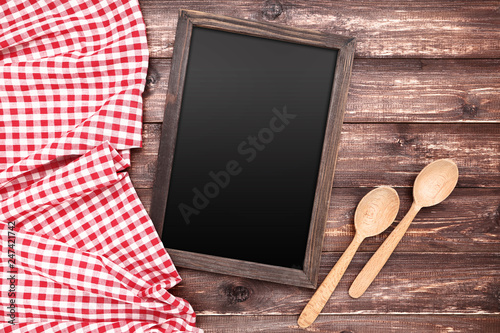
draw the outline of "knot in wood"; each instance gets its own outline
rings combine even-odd
[[[263,16],[268,20],[274,20],[280,16],[283,12],[283,8],[282,4],[278,1],[274,0],[266,0],[264,4],[262,11]]]
[[[466,103],[462,105],[462,111],[464,118],[468,118],[468,119],[476,117],[478,113],[479,107],[473,104]]]
[[[160,77],[160,75],[158,71],[154,66],[149,66],[145,84],[145,88],[144,90],[143,97],[147,97],[151,95],[152,91],[154,88]]]
[[[152,71],[147,75],[146,80],[146,85],[149,89],[150,88],[155,85],[158,79],[157,77],[157,73]]]
[[[249,289],[243,286],[228,286],[226,289],[226,295],[228,298],[229,303],[232,304],[244,302],[249,298],[250,294]]]
[[[396,138],[396,143],[401,147],[413,144],[415,140],[415,138],[411,138],[407,137],[404,135],[403,135]]]

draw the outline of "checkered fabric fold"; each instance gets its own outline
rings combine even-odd
[[[137,1],[68,1],[11,0],[0,3],[0,257],[1,289],[0,331],[8,332],[203,332],[195,326],[195,314],[188,302],[169,293],[170,289],[182,280],[163,246],[125,170],[130,164],[129,149],[141,146],[142,95],[147,69],[148,55],[144,22]]]

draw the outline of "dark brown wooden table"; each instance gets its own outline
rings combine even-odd
[[[459,165],[460,177],[457,189],[441,204],[421,211],[391,258],[367,292],[360,299],[351,299],[346,292],[356,275],[391,230],[365,241],[326,307],[310,331],[325,332],[500,332],[500,1],[417,0],[413,1],[261,1],[243,0],[203,1],[145,0],[140,2],[147,26],[151,60],[144,98],[143,148],[133,151],[130,173],[144,205],[149,209],[173,45],[179,8],[198,10],[252,20],[313,29],[357,37],[357,47],[321,262],[321,282],[354,236],[353,215],[358,202],[373,186],[386,185],[396,187],[401,199],[400,220],[411,203],[411,187],[418,172],[428,163],[438,158],[452,158]],[[184,281],[171,292],[188,300],[198,314],[198,326],[209,332],[282,332],[301,331],[295,321],[312,294],[312,290],[179,268]]]

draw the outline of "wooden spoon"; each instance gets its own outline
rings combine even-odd
[[[384,231],[394,220],[399,209],[399,198],[397,192],[393,189],[389,187],[380,187],[371,191],[362,198],[357,207],[354,218],[356,233],[354,239],[322,283],[302,312],[298,320],[298,325],[303,328],[310,326],[315,320],[327,302],[347,268],[357,250],[364,238],[377,235]]]
[[[420,172],[415,181],[414,185],[413,194],[414,200],[408,212],[405,216],[370,259],[358,275],[351,286],[349,291],[349,295],[354,298],[360,297],[370,285],[385,264],[403,236],[414,218],[421,208],[435,205],[441,202],[449,196],[457,184],[458,178],[458,169],[455,163],[449,159],[440,159],[428,165]]]

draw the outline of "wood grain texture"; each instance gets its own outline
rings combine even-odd
[[[337,58],[332,90],[327,118],[320,162],[313,205],[305,258],[304,261],[304,272],[312,279],[314,288],[316,288],[319,271],[319,261],[321,256],[322,246],[327,219],[329,201],[333,184],[335,170],[338,157],[341,133],[347,100],[356,43],[354,38],[340,48],[336,46],[339,49]]]
[[[348,333],[405,333],[409,332],[416,333],[468,333],[472,332],[491,333],[497,333],[500,326],[500,317],[495,315],[456,316],[448,315],[403,315],[321,315],[310,329],[306,330],[299,328],[296,323],[296,316],[290,315],[283,316],[273,315],[228,316],[222,315],[201,315],[197,317],[197,324],[208,333],[232,332],[237,333],[245,333],[264,332],[268,333],[301,332]]]
[[[451,158],[457,163],[460,173],[458,187],[500,187],[500,125],[496,124],[344,124],[343,126],[333,187],[370,187],[386,185],[395,187],[412,186],[415,178],[422,168],[431,161],[442,158]],[[152,187],[156,164],[161,124],[145,124],[143,132],[143,149],[132,151],[132,166],[129,170],[135,187],[148,188]]]
[[[345,114],[344,123],[364,122],[500,122],[500,59],[355,59]],[[144,97],[145,122],[162,122],[166,98],[168,77],[170,72],[171,60],[154,58],[150,61]]]
[[[349,298],[347,291],[358,272],[394,227],[378,236],[366,238],[326,308],[309,331],[348,333],[409,332],[465,332],[498,333],[500,325],[500,126],[500,2],[496,0],[463,1],[443,0],[336,1],[320,0],[305,1],[255,0],[218,1],[144,0],[141,4],[147,27],[151,59],[144,100],[145,122],[144,131],[144,148],[133,152],[131,175],[140,197],[148,210],[151,202],[152,177],[155,171],[160,128],[163,116],[178,8],[187,8],[242,18],[355,36],[358,42],[347,103],[338,161],[327,220],[319,282],[323,279],[354,237],[353,217],[357,202],[376,185],[395,185],[401,201],[399,222],[413,201],[411,186],[418,172],[430,161],[448,157],[457,160],[461,175],[457,189],[441,204],[420,211],[389,261],[366,294],[356,300]],[[184,281],[171,292],[187,299],[197,312],[199,326],[209,332],[299,332],[296,319],[313,293],[305,289],[185,269],[179,269]]]
[[[142,0],[140,3],[147,27],[150,52],[153,57],[171,57],[172,53],[178,9],[189,9],[253,20],[260,22],[270,22],[293,27],[313,29],[325,32],[352,36],[358,38],[357,56],[364,57],[473,58],[500,58],[500,27],[498,23],[500,8],[498,1],[461,1],[443,0],[438,3],[432,0],[406,1],[393,0],[380,2],[361,0],[353,1],[303,0],[299,1],[259,0],[230,0],[208,1],[176,0],[165,1],[157,0]]]
[[[454,252],[458,253],[469,252],[497,252],[500,246],[500,188],[456,188],[452,195],[437,207],[426,208],[421,210],[413,222],[407,233],[398,246],[398,252]],[[341,252],[345,250],[354,237],[353,217],[357,203],[370,190],[363,188],[333,188],[323,246],[323,252]],[[358,251],[373,253],[397,224],[393,224],[383,234],[365,239]],[[409,208],[412,201],[411,188],[397,188],[401,202],[400,210],[395,223],[399,222]],[[139,196],[148,211],[151,200],[151,189],[137,189]]]
[[[349,290],[349,295],[354,298],[359,298],[371,284],[390,257],[406,233],[415,217],[422,208],[435,206],[445,200],[452,192],[455,188],[459,175],[458,168],[452,159],[440,159],[429,164],[423,168],[416,178],[413,188],[413,202],[405,216],[398,223],[365,265],[354,281]]]
[[[173,160],[174,158],[175,144],[177,140],[177,133],[185,79],[192,29],[192,24],[186,17],[185,12],[179,12],[178,23],[176,27],[176,36],[177,46],[174,51],[168,86],[166,97],[166,103],[164,113],[164,122],[160,133],[158,155],[157,164],[157,170],[162,170],[162,172],[156,172],[154,178],[152,203],[155,208],[150,211],[150,216],[159,235],[162,235],[164,218]]]
[[[338,187],[378,186],[382,185],[391,186],[412,186],[416,176],[427,164],[437,159],[450,158],[458,165],[460,175],[457,187],[500,187],[500,171],[500,126],[496,124],[345,124],[342,137],[334,184]]]
[[[422,209],[417,216],[398,247],[398,252],[497,252],[500,246],[500,188],[491,189],[463,188],[457,188],[447,199],[438,206]],[[354,236],[353,216],[357,203],[368,190],[361,188],[333,188],[323,251],[343,251]],[[381,235],[365,239],[359,251],[373,253],[397,224],[393,224]],[[412,200],[412,188],[397,188],[401,203],[399,213],[396,219],[396,223],[401,220],[410,207]]]
[[[369,258],[371,253],[357,253],[339,284],[334,294],[323,310],[322,314],[396,314],[400,313],[415,314],[500,314],[500,276],[498,272],[500,253],[402,253],[396,251],[366,293],[360,299],[354,299],[348,296],[348,289],[357,274]],[[184,281],[172,290],[173,294],[189,300],[194,309],[200,314],[275,315],[298,315],[313,294],[312,290],[253,280],[184,269],[178,269]],[[333,265],[340,257],[340,253],[324,252],[321,261],[319,282],[323,280]]]

